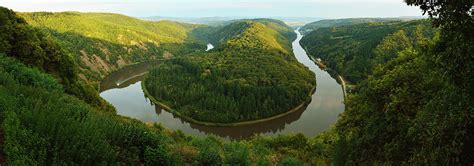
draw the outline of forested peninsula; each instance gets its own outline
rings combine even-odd
[[[182,58],[173,59],[151,71],[145,81],[144,87],[156,100],[170,108],[181,116],[188,117],[196,121],[205,122],[213,122],[217,125],[255,120],[271,117],[299,108],[308,101],[315,88],[314,74],[296,60],[292,52],[291,43],[296,37],[292,29],[281,21],[265,19],[240,20],[223,27],[215,32],[211,38],[217,47],[210,52],[192,54]],[[213,123],[201,123],[211,125]]]
[[[474,84],[474,14],[472,1],[448,1],[437,3],[407,0],[403,4],[419,7],[429,18],[415,21],[397,20],[327,25],[308,30],[301,43],[310,55],[345,77],[354,86],[344,102],[345,110],[331,129],[310,137],[300,133],[279,135],[274,137],[258,135],[244,140],[228,140],[211,135],[203,137],[192,136],[163,127],[160,123],[144,123],[135,119],[117,115],[115,108],[98,95],[97,84],[104,76],[127,65],[157,59],[169,59],[165,63],[150,71],[143,86],[156,99],[186,116],[205,121],[225,123],[270,117],[288,111],[306,101],[315,86],[314,74],[294,59],[290,44],[295,38],[293,31],[282,22],[268,19],[236,20],[214,27],[163,21],[157,22],[145,21],[118,14],[66,12],[58,13],[41,12],[35,13],[18,13],[0,6],[0,165],[7,165],[472,165],[474,161]],[[206,43],[213,43],[217,48],[204,52]]]

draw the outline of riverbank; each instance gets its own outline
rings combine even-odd
[[[308,56],[311,60],[312,61],[319,67],[325,70],[329,73],[331,74],[330,70],[331,71],[334,71],[336,78],[335,78],[340,84],[343,92],[344,98],[344,100],[346,100],[347,94],[347,87],[348,83],[342,76],[338,74],[333,70],[330,68],[329,68],[320,61],[314,60],[314,58],[313,56],[309,54],[308,50],[305,48],[303,48],[308,55]]]
[[[149,69],[153,67],[161,64],[171,59],[154,59],[156,60],[152,60],[144,62],[135,63],[128,65],[124,66],[118,70],[111,73],[110,73],[106,76],[98,83],[97,88],[98,92],[100,93],[109,89],[117,88],[122,86],[122,84],[130,80],[134,79],[138,77],[141,77],[147,74]],[[129,72],[128,69],[130,69],[134,70],[133,72]],[[113,82],[107,80],[111,80],[109,79],[115,80],[117,80]],[[126,72],[121,72],[123,71],[128,71]]]
[[[144,79],[141,83],[141,85],[142,89],[146,97],[150,99],[151,101],[152,102],[160,107],[173,114],[188,122],[190,122],[196,124],[207,126],[224,127],[233,127],[250,125],[269,121],[280,118],[287,115],[295,112],[301,109],[307,105],[311,100],[311,97],[313,93],[314,93],[316,89],[316,85],[313,87],[308,96],[308,99],[301,104],[294,108],[284,113],[280,114],[270,117],[262,119],[246,121],[229,123],[207,122],[197,120],[187,116],[183,115],[179,112],[173,109],[169,106],[161,102],[157,99],[151,95],[145,86],[145,81]]]
[[[302,133],[309,137],[328,130],[335,123],[339,116],[344,110],[344,98],[341,87],[337,77],[332,75],[318,67],[309,57],[304,50],[299,44],[299,40],[293,41],[293,51],[298,61],[309,68],[317,77],[316,82],[317,88],[311,97],[311,101],[298,110],[275,119],[249,125],[224,127],[208,126],[192,123],[185,120],[169,111],[162,110],[157,103],[151,103],[151,99],[147,98],[141,84],[145,76],[135,78],[122,84],[117,88],[116,83],[121,82],[131,76],[142,73],[145,67],[135,66],[138,68],[125,68],[117,72],[111,77],[104,80],[103,84],[112,86],[110,87],[104,86],[106,90],[99,95],[117,108],[117,114],[127,117],[137,119],[145,123],[159,123],[172,130],[179,130],[186,134],[200,137],[204,137],[209,134],[225,138],[238,139],[245,139],[250,138],[256,134],[268,136],[276,136],[281,134],[298,133]],[[349,92],[350,84],[347,88]],[[293,106],[296,107],[299,103]],[[302,100],[301,103],[306,100]]]

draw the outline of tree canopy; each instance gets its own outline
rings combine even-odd
[[[376,60],[380,63],[374,65],[366,80],[358,81],[356,88],[346,101],[346,111],[342,114],[333,131],[325,134],[329,143],[326,153],[333,154],[335,162],[342,165],[364,164],[399,165],[468,165],[473,162],[474,116],[472,85],[472,49],[474,45],[472,35],[472,15],[473,1],[407,1],[408,4],[419,6],[430,15],[434,27],[438,27],[434,36],[420,37],[419,28],[415,28],[413,41],[405,35],[407,31],[396,31],[384,38],[380,44],[375,48]]]
[[[174,59],[152,70],[145,81],[145,86],[155,98],[174,109],[183,115],[201,121],[227,123],[254,120],[274,116],[289,111],[304,103],[308,100],[315,85],[314,74],[296,60],[291,51],[290,44],[295,35],[291,28],[279,22],[259,19],[261,20],[246,20],[230,24],[217,31],[213,39],[220,43],[215,50],[209,53],[193,54],[183,58]]]

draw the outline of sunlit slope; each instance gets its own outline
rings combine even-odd
[[[75,12],[49,13],[42,12],[38,13],[24,13],[20,14],[29,24],[41,29],[54,36],[64,49],[76,59],[87,79],[96,80],[104,75],[125,65],[141,61],[166,57],[167,58],[183,55],[193,51],[195,49],[203,49],[203,44],[195,44],[198,43],[191,35],[192,30],[203,26],[197,25],[185,24],[167,21],[154,22],[141,20],[126,16],[117,14],[101,13],[83,13]]]
[[[199,138],[185,135],[180,131],[173,131],[163,128],[160,124],[148,125],[132,119],[116,115],[102,106],[95,91],[77,78],[77,66],[52,37],[32,27],[10,10],[0,6],[0,74],[0,164],[5,165],[93,165],[98,163],[105,165],[134,165],[138,164],[149,165],[250,165],[254,163],[265,165],[312,163],[317,162],[319,158],[314,157],[315,146],[302,134],[285,135],[274,138],[259,137],[248,141],[226,141],[217,137]]]
[[[93,165],[97,163],[132,165],[138,163],[143,163],[147,165],[197,165],[249,165],[256,162],[265,163],[281,163],[290,160],[297,163],[317,161],[311,153],[316,146],[310,145],[308,139],[301,134],[286,135],[275,138],[258,137],[250,141],[226,141],[217,137],[200,138],[184,135],[179,131],[171,131],[158,124],[147,125],[136,120],[112,114],[105,113],[96,109],[72,96],[65,94],[62,86],[50,75],[42,72],[35,68],[30,68],[0,52],[0,113],[2,140],[0,144],[1,150],[0,157],[4,157],[6,165],[55,165],[55,163],[85,165]],[[288,149],[295,152],[290,155],[286,154]],[[295,145],[295,140],[301,140]]]
[[[296,35],[291,28],[284,24],[278,24],[278,21],[258,19],[260,20],[247,20],[237,21],[219,29],[213,38],[218,46],[212,51],[208,53],[194,54],[185,58],[175,59],[159,67],[151,72],[145,81],[145,86],[153,97],[172,108],[181,115],[203,122],[224,123],[229,123],[247,121],[271,117],[286,112],[299,106],[309,100],[309,95],[315,84],[314,74],[296,60],[291,50],[291,42]]]
[[[187,40],[188,34],[196,25],[176,23],[178,22],[165,21],[155,22],[145,21],[119,14],[103,13],[84,13],[74,12],[52,13],[42,13],[22,13],[19,15],[26,19],[28,23],[34,26],[39,26],[57,31],[57,32],[62,33],[68,32],[80,34],[86,37],[91,37],[122,45],[133,45],[133,42],[147,42],[159,44],[162,43],[182,43]]]
[[[268,19],[256,19],[254,20],[237,20],[229,25],[225,26],[216,32],[212,35],[211,40],[218,45],[227,45],[223,47],[252,48],[266,49],[268,50],[272,49],[289,53],[291,52],[291,43],[296,37],[291,27],[290,27],[283,22],[278,20]]]

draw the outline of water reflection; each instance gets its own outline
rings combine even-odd
[[[303,112],[305,111],[306,107],[303,108],[283,117],[254,125],[247,126],[227,127],[220,127],[206,126],[195,124],[191,124],[191,127],[195,129],[223,137],[228,138],[232,138],[239,139],[248,138],[256,134],[261,133],[273,133],[271,134],[279,133],[284,130],[286,125],[291,123],[301,118]]]
[[[139,63],[141,64],[132,65],[124,68],[118,71],[112,73],[102,80],[100,84],[100,90],[99,90],[101,93],[108,90],[113,89],[118,89],[125,88],[135,83],[144,79],[145,75],[150,68],[158,65],[164,62],[166,60],[154,60],[154,61]]]
[[[210,51],[210,50],[214,49],[214,47],[210,42],[207,46],[207,47],[206,51]]]
[[[155,106],[146,98],[141,88],[141,81],[145,76],[146,71],[150,68],[159,65],[164,61],[158,61],[130,66],[112,74],[106,78],[101,83],[101,96],[117,108],[118,114],[138,119],[144,122],[157,122],[170,129],[176,130],[180,130],[187,134],[198,136],[204,136],[208,134],[212,134],[227,138],[241,139],[250,137],[255,134],[270,135],[274,135],[295,132],[300,132],[308,136],[312,136],[328,129],[337,119],[339,114],[343,112],[344,108],[344,104],[342,103],[344,99],[341,87],[328,73],[318,67],[307,55],[299,43],[302,37],[298,32],[298,39],[293,42],[293,50],[297,59],[315,73],[317,78],[317,87],[316,91],[312,96],[312,100],[305,108],[282,117],[269,121],[251,125],[235,127],[217,127],[205,126],[194,124],[184,121],[170,113]]]

